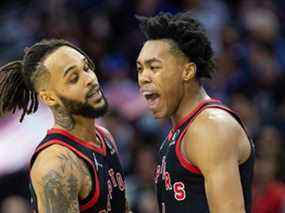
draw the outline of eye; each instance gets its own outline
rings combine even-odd
[[[140,73],[142,72],[142,67],[138,66],[137,67],[137,72]]]
[[[68,83],[73,84],[78,83],[76,82],[80,79],[79,78],[78,74],[75,74],[71,76],[68,82]]]
[[[150,66],[150,69],[154,71],[158,70],[159,69],[161,68],[158,66],[152,66],[154,65]]]

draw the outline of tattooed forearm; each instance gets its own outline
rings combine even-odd
[[[65,110],[60,107],[55,107],[53,111],[54,112],[55,120],[56,124],[57,124],[68,130],[72,130],[74,128],[75,124],[74,120],[71,115],[66,112]]]
[[[44,208],[46,213],[79,213],[78,201],[77,190],[78,186],[78,182],[77,178],[73,175],[66,177],[59,171],[51,170],[42,178],[42,182],[44,190],[43,198],[43,202]]]

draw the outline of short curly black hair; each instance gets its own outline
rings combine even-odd
[[[157,15],[152,17],[147,17],[135,15],[140,23],[140,28],[144,34],[147,40],[165,39],[169,39],[173,41],[189,60],[195,63],[197,67],[197,78],[211,78],[215,70],[215,63],[213,57],[213,51],[205,30],[199,22],[191,17],[191,13],[189,12],[179,13],[175,15],[168,13],[161,12]]]

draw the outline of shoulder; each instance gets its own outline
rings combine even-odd
[[[184,140],[192,142],[190,143],[184,143],[184,147],[188,156],[191,156],[191,160],[194,161],[194,164],[203,167],[205,163],[207,167],[212,164],[216,164],[221,162],[225,162],[230,159],[238,161],[239,156],[239,150],[238,146],[241,140],[243,140],[245,136],[245,133],[243,129],[236,119],[230,114],[223,110],[210,108],[204,110],[195,120],[191,125],[191,130],[186,132]]]
[[[191,131],[195,135],[203,138],[208,136],[213,137],[217,137],[223,139],[224,137],[227,138],[234,136],[236,136],[243,133],[244,131],[242,127],[236,119],[228,112],[224,110],[216,108],[209,108],[200,113],[197,118],[196,118],[191,126]]]
[[[48,147],[39,153],[31,169],[31,173],[30,173],[33,183],[40,183],[49,178],[61,178],[63,179],[72,175],[79,177],[80,175],[76,168],[77,168],[76,164],[80,164],[80,160],[72,151],[65,147],[60,145],[55,144]]]

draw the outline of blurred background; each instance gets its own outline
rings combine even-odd
[[[211,96],[222,99],[226,104],[238,112],[248,129],[250,136],[254,139],[257,149],[253,196],[253,213],[285,213],[285,165],[285,140],[285,44],[284,40],[285,26],[285,2],[281,0],[242,0],[236,1],[214,0],[74,0],[47,0],[43,1],[29,0],[0,0],[0,65],[22,57],[24,48],[44,38],[63,38],[78,45],[93,59],[99,70],[98,74],[111,107],[110,112],[99,122],[111,131],[118,144],[122,162],[127,176],[127,195],[131,207],[135,213],[158,213],[153,185],[154,169],[157,159],[157,149],[170,127],[168,121],[154,120],[146,108],[144,100],[140,97],[136,83],[135,61],[144,40],[133,14],[153,15],[160,11],[177,12],[191,10],[193,15],[203,23],[212,42],[218,67],[217,72],[213,79],[204,83]],[[0,119],[0,213],[24,213],[31,212],[28,202],[29,196],[27,185],[28,179],[27,168],[32,152],[53,122],[49,110],[42,105],[37,113],[26,117],[23,123],[19,125],[19,114],[11,115],[3,115]]]

